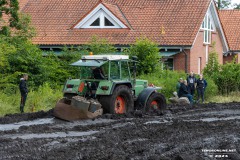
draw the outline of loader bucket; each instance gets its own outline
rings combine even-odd
[[[54,109],[53,114],[56,117],[65,120],[70,121],[82,119],[92,119],[100,115],[102,115],[103,111],[99,102],[95,100],[91,100],[89,101],[84,98],[85,97],[76,96],[71,99],[63,98],[58,101]]]

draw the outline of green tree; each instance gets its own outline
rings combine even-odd
[[[218,9],[224,9],[229,8],[231,4],[231,0],[216,0],[217,5]]]
[[[204,75],[205,75],[212,78],[218,74],[220,67],[220,65],[218,59],[218,54],[216,50],[216,46],[215,48],[216,43],[214,41],[212,45],[213,47],[209,54],[208,62],[205,68],[204,69]]]
[[[96,36],[92,36],[91,40],[87,46],[86,48],[88,48],[90,52],[93,52],[93,54],[98,54],[111,53],[116,52],[116,48],[112,45],[109,43],[107,39],[101,38],[95,35]]]
[[[10,33],[10,28],[19,29],[20,29],[20,27],[18,23],[19,22],[19,18],[18,13],[19,7],[18,0],[0,0],[0,21],[2,18],[3,14],[5,14],[9,16],[10,18],[8,19],[9,23],[9,26],[7,25],[2,26],[0,30],[0,34],[8,35],[9,37]],[[6,24],[8,24],[7,21]]]
[[[234,3],[233,7],[234,5],[234,9],[240,9],[240,3],[236,4],[238,3]]]
[[[137,39],[135,44],[130,46],[130,49],[126,51],[130,56],[137,56],[138,58],[139,64],[138,62],[137,68],[138,74],[145,74],[152,73],[160,69],[159,60],[160,60],[159,49],[157,44],[149,39],[145,37],[140,37],[142,38]]]

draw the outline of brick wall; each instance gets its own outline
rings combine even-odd
[[[223,63],[226,64],[227,62],[231,62],[232,61],[234,56],[232,55],[226,55],[228,56],[223,56]]]
[[[213,49],[213,46],[211,45],[207,45],[203,43],[204,41],[204,33],[201,29],[198,33],[194,44],[190,51],[190,62],[189,71],[193,71],[195,73],[202,73],[203,70],[206,65],[207,59],[206,55],[207,56],[209,56],[209,52]],[[219,63],[222,64],[223,62],[223,49],[221,41],[218,33],[216,32],[213,33],[211,38],[212,42],[216,42],[215,48],[219,56],[218,55]],[[200,72],[199,69],[199,57],[201,62],[200,67]],[[205,53],[208,52],[208,54]]]
[[[232,54],[230,55],[228,54],[227,56],[223,56],[223,63],[226,64],[227,62],[231,62],[234,58],[236,55],[236,63],[240,63],[240,53],[236,54]]]
[[[174,56],[173,65],[174,63],[174,70],[185,71],[185,67],[186,61],[185,54],[186,53],[188,57],[188,63],[187,61],[188,66],[187,70],[188,70],[187,72],[189,72],[189,61],[190,60],[189,56],[190,50],[185,50],[185,53],[184,52],[178,53],[178,54]]]

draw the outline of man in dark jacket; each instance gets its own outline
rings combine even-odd
[[[197,80],[197,84],[196,89],[197,87],[198,98],[197,102],[199,102],[200,98],[201,95],[202,103],[204,103],[204,96],[205,88],[207,87],[207,83],[205,79],[204,80],[203,75],[200,74],[200,78]]]
[[[20,110],[21,114],[22,113],[24,112],[24,108],[27,97],[28,91],[27,85],[26,81],[28,80],[28,76],[27,74],[23,74],[23,76],[20,80],[19,87],[21,94]]]
[[[187,80],[189,92],[194,98],[195,89],[196,85],[195,87],[196,81],[196,79],[193,72],[192,71],[188,77],[187,76]]]
[[[189,93],[187,85],[187,81],[185,80],[184,79],[183,83],[181,83],[179,91],[179,96],[182,97],[187,97],[192,105],[193,102],[193,98],[191,94]]]

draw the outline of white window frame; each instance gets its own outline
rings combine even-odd
[[[127,28],[119,19],[106,8],[103,4],[99,4],[97,7],[84,18],[76,25],[75,26],[74,28],[80,29],[81,28]],[[98,18],[100,18],[100,25],[98,26],[91,26],[91,24]],[[105,26],[105,16],[113,25],[114,26]]]
[[[202,23],[201,28],[202,29],[204,30],[204,37],[203,37],[205,45],[206,44],[211,44],[211,32],[216,30],[215,27],[214,23],[213,22],[212,16],[211,16],[210,12],[207,12]]]

